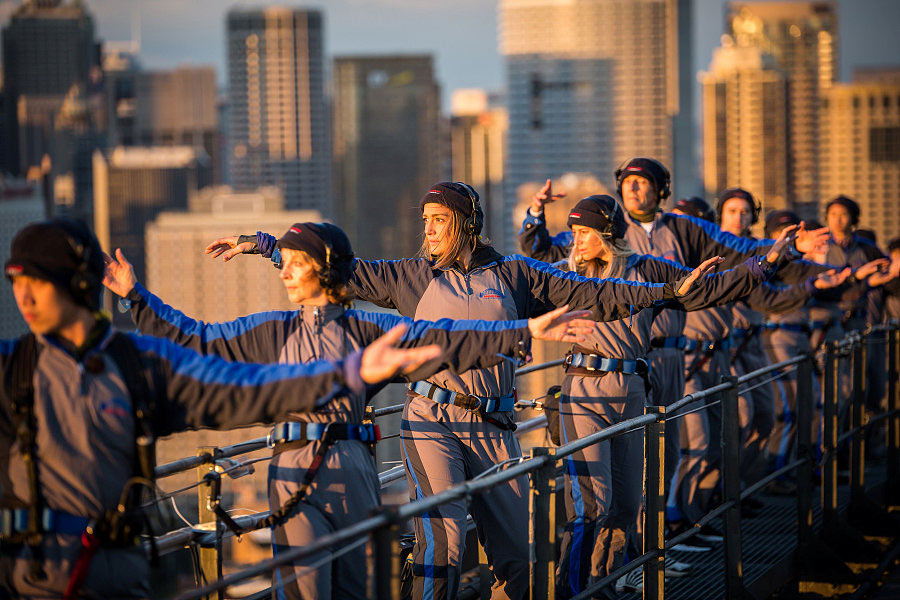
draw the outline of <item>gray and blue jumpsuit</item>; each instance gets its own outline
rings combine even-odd
[[[425,258],[382,261],[355,260],[350,287],[357,297],[417,318],[479,318],[491,320],[524,318],[539,315],[567,303],[571,309],[590,309],[597,320],[615,320],[674,297],[672,285],[584,278],[519,255],[503,256],[490,247],[479,247],[473,254],[469,267],[436,268],[433,262]],[[400,428],[411,500],[439,493],[482,473],[500,463],[521,457],[521,450],[513,432],[514,366],[506,361],[490,369],[476,368],[460,374],[443,371],[417,384],[409,392]],[[448,503],[414,520],[416,543],[413,553],[414,598],[455,598],[459,588],[461,563],[465,547],[467,509],[471,513],[495,577],[494,598],[525,598],[528,590],[528,533],[519,520],[528,511],[527,482],[524,476],[471,499],[469,507],[464,499]],[[489,406],[488,411],[475,407],[468,409],[453,403],[461,399]]]
[[[270,363],[303,363],[321,359],[336,360],[362,349],[398,323],[406,324],[408,329],[398,345],[405,348],[437,343],[443,350],[442,357],[419,368],[413,375],[420,378],[448,368],[461,372],[474,368],[489,368],[503,360],[500,355],[514,356],[531,345],[527,321],[418,321],[389,314],[347,310],[342,305],[302,306],[297,310],[260,313],[224,323],[207,324],[192,319],[169,306],[138,284],[128,298],[134,320],[140,329],[205,354],[214,354],[232,361]],[[273,531],[274,554],[305,545],[315,539],[360,521],[380,504],[380,485],[369,445],[360,440],[338,440],[329,450],[295,516]],[[323,558],[316,555],[284,567],[276,575],[274,583],[277,598],[364,598],[366,594],[366,571],[358,566],[365,563],[366,547],[360,547],[312,571],[307,566]],[[299,489],[322,441],[277,443],[268,474],[270,510],[275,511]],[[289,422],[362,424],[369,389],[361,393],[338,397],[314,412],[290,414]]]
[[[82,550],[81,535],[89,522],[116,508],[125,483],[134,476],[136,428],[131,399],[123,377],[107,347],[113,332],[111,327],[79,359],[67,345],[51,337],[36,337],[40,350],[34,374],[37,474],[47,522],[52,523],[43,535],[41,546],[45,579],[32,579],[32,554],[29,546],[3,543],[0,555],[0,597],[60,598]],[[269,423],[293,413],[311,411],[348,391],[361,394],[365,386],[359,375],[359,353],[340,363],[321,361],[307,365],[234,364],[216,357],[206,357],[165,340],[143,335],[127,334],[136,349],[139,361],[152,380],[153,428],[157,437],[194,429],[224,429]],[[148,559],[142,546],[109,548],[100,546],[92,561],[80,595],[92,598],[150,598]],[[0,393],[0,483],[4,508],[30,506],[29,475],[11,417],[11,400],[4,391]],[[18,341],[0,341],[0,368],[5,372]]]
[[[633,432],[588,447],[565,459],[567,524],[563,539],[556,589],[562,597],[578,594],[592,581],[606,576],[621,564],[629,532],[635,528],[641,507],[643,451],[640,432]],[[651,348],[653,322],[661,310],[651,309],[625,319],[597,324],[585,342],[575,347],[569,357],[559,405],[562,437],[565,443],[593,434],[615,424],[642,414],[648,399],[647,356]],[[746,265],[698,280],[688,295],[668,304],[681,312],[731,301],[748,293],[772,272],[760,268],[757,259],[750,259]],[[689,274],[689,270],[674,262],[646,255],[632,255],[623,277],[637,281],[670,281]]]

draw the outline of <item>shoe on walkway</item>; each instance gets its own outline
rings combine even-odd
[[[615,588],[617,593],[638,593],[643,592],[643,568],[637,568],[623,576],[616,582]]]

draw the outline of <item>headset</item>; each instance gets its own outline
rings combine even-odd
[[[615,171],[616,189],[617,194],[622,198],[622,185],[626,168],[631,161],[640,160],[647,161],[655,165],[661,172],[663,176],[663,181],[661,186],[658,181],[654,181],[654,185],[657,189],[658,200],[660,203],[671,195],[671,176],[667,168],[655,159],[643,157],[634,157],[624,160]]]
[[[612,199],[613,208],[611,214],[607,211],[605,206],[600,202],[597,203],[599,212],[602,214],[607,221],[607,224],[604,230],[598,230],[603,237],[616,238],[624,237],[624,231],[617,231],[615,219],[616,216],[622,209],[618,202]]]
[[[94,302],[90,294],[100,285],[100,281],[96,275],[90,272],[89,268],[90,262],[93,256],[93,251],[90,243],[86,244],[78,241],[64,226],[59,226],[67,242],[73,251],[79,264],[69,283],[70,290],[75,297],[84,299],[88,305],[93,307]]]
[[[721,218],[722,212],[725,202],[731,199],[736,198],[742,199],[750,205],[752,217],[751,218],[751,225],[758,222],[762,207],[759,201],[747,190],[738,187],[727,189],[718,197],[716,208],[716,222],[721,224]]]
[[[480,233],[483,227],[484,216],[480,205],[479,196],[471,185],[461,182],[453,182],[457,185],[461,186],[465,191],[472,203],[472,214],[465,219],[462,226],[465,233],[471,237],[477,237]]]
[[[321,287],[327,289],[333,289],[343,284],[345,279],[342,275],[339,263],[344,259],[352,260],[354,256],[352,253],[348,255],[338,254],[331,245],[325,238],[325,227],[322,227],[322,234],[318,236],[325,247],[325,263],[318,273],[318,282]]]

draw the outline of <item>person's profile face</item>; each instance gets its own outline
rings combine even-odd
[[[60,328],[74,321],[79,308],[72,299],[60,291],[50,281],[26,275],[14,275],[12,279],[13,292],[19,311],[32,333],[39,335],[56,334]]]
[[[304,252],[292,249],[285,248],[281,251],[283,259],[283,267],[279,275],[288,295],[289,301],[295,304],[306,304],[313,300],[319,300],[324,293],[319,281],[318,274],[319,266]]]
[[[451,209],[441,204],[435,203],[425,203],[422,215],[425,238],[432,256],[439,258],[446,252],[452,240],[450,240],[452,218],[453,218]]]

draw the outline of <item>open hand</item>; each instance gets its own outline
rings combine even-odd
[[[548,178],[542,188],[533,196],[530,211],[533,216],[537,216],[543,212],[545,205],[550,204],[559,199],[563,198],[567,195],[566,192],[554,194],[552,192],[552,186],[551,179]]]
[[[782,255],[789,247],[791,243],[798,239],[801,226],[795,225],[784,227],[775,242],[766,255],[766,260],[773,264],[777,262]]]
[[[825,227],[813,230],[807,230],[805,222],[801,222],[799,231],[797,232],[796,247],[797,251],[803,254],[818,252],[823,252],[827,249],[827,245],[830,235],[829,230]]]
[[[724,261],[723,257],[717,256],[706,260],[700,264],[697,268],[693,269],[689,275],[684,279],[675,291],[676,296],[684,296],[689,292],[691,287],[698,279],[714,269],[714,266]]]
[[[852,272],[849,266],[839,271],[835,269],[832,269],[819,274],[814,281],[814,285],[817,289],[821,290],[833,288],[843,284],[845,280],[849,277]]]
[[[868,279],[867,278],[877,272],[882,272],[887,270],[890,260],[886,258],[879,258],[865,264],[856,269],[855,276],[858,280]]]
[[[591,314],[588,310],[568,312],[568,304],[535,318],[529,319],[528,323],[533,339],[578,343],[585,341],[583,337],[591,332],[596,323],[588,318]]]
[[[205,250],[205,254],[212,254],[212,258],[216,258],[222,256],[225,263],[240,254],[247,253],[253,250],[256,245],[252,242],[238,243],[239,236],[235,235],[217,239],[207,246]]]
[[[430,360],[437,358],[441,355],[441,347],[433,345],[409,349],[399,349],[394,346],[400,340],[407,329],[406,325],[401,324],[394,327],[367,346],[363,352],[360,368],[360,374],[365,383],[374,384],[389,379],[398,374],[408,374]]]
[[[120,248],[115,250],[116,259],[104,252],[103,255],[105,265],[103,279],[102,283],[114,293],[124,298],[134,287],[137,281],[133,266],[125,257]]]

